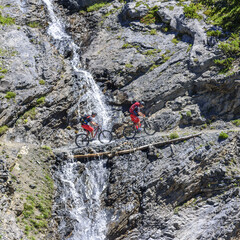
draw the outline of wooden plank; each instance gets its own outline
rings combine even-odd
[[[84,158],[88,158],[102,156],[112,157],[117,155],[121,155],[133,152],[140,150],[144,150],[152,146],[161,146],[169,144],[174,143],[181,141],[187,140],[191,138],[197,137],[197,136],[201,135],[201,133],[197,133],[199,134],[196,134],[184,137],[173,139],[166,141],[154,143],[149,144],[138,147],[135,147],[135,148],[118,151],[112,151],[95,153],[91,154],[80,155],[76,155],[73,157],[79,159]]]

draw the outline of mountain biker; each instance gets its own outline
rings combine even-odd
[[[138,131],[141,131],[142,130],[140,120],[138,117],[139,116],[145,117],[145,115],[140,111],[141,110],[139,109],[144,107],[144,102],[142,101],[138,101],[140,102],[136,102],[132,105],[131,106],[129,110],[131,119],[132,121],[135,125]]]
[[[93,113],[90,115],[85,114],[85,115],[81,117],[81,120],[80,118],[82,128],[84,128],[87,132],[88,136],[90,132],[92,137],[93,139],[93,129],[94,131],[93,127],[89,126],[89,123],[95,126],[98,126],[98,124],[93,121],[93,117],[94,119],[97,114],[95,113]]]

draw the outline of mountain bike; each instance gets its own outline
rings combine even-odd
[[[156,125],[155,123],[145,119],[144,117],[141,122],[141,129],[142,127],[147,135],[152,135],[156,133]],[[123,129],[123,134],[126,139],[133,139],[137,133],[138,131],[135,125],[136,124],[132,124],[127,126]]]
[[[110,131],[106,130],[102,130],[100,126],[96,126],[98,127],[94,128],[94,131],[93,138],[89,132],[89,134],[81,133],[77,135],[76,134],[75,142],[78,147],[86,146],[90,143],[88,142],[95,140],[97,135],[99,141],[102,143],[107,143],[111,142],[112,138],[112,133]]]

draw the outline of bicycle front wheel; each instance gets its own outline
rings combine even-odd
[[[126,139],[133,139],[135,136],[137,131],[135,127],[136,126],[126,126],[123,130],[123,134]]]
[[[89,139],[87,134],[85,134],[81,133],[83,134],[78,134],[75,139],[75,142],[78,147],[87,146],[89,143]]]
[[[152,122],[145,121],[144,126],[144,130],[147,135],[152,135],[156,133],[156,125]]]
[[[98,136],[98,138],[101,143],[107,143],[111,142],[112,138],[112,134],[111,132],[107,130],[104,130],[100,132]]]

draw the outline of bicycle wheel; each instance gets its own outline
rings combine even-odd
[[[101,143],[107,143],[111,142],[112,138],[112,134],[111,132],[107,130],[104,130],[100,132],[98,136],[98,138]]]
[[[135,127],[136,126],[133,126],[129,125],[131,126],[126,126],[123,130],[123,134],[126,139],[133,139],[135,136],[137,131]]]
[[[88,134],[85,134],[81,133],[83,134],[78,134],[75,139],[75,142],[78,147],[87,146],[89,143],[89,139],[87,135]]]
[[[145,121],[144,124],[144,130],[147,135],[152,135],[156,133],[156,125],[152,122]]]

